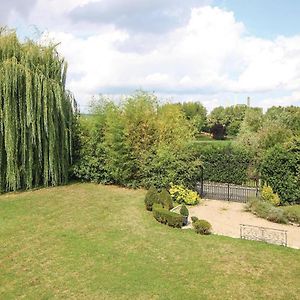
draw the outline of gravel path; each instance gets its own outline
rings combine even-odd
[[[288,246],[291,247],[300,249],[300,227],[291,225],[277,224],[261,218],[257,217],[251,213],[243,211],[245,204],[233,202],[229,202],[217,200],[204,200],[201,204],[194,207],[189,208],[190,216],[196,216],[200,219],[204,219],[210,222],[212,225],[214,233],[237,238],[240,237],[240,224],[268,227],[270,228],[287,230]],[[187,226],[191,228],[191,225]]]

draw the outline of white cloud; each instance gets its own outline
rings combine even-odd
[[[91,95],[98,93],[113,93],[120,94],[140,88],[168,95],[177,95],[187,99],[190,95],[196,98],[202,97],[208,106],[216,105],[217,101],[226,101],[230,95],[245,94],[268,98],[272,94],[290,94],[293,99],[299,95],[295,93],[300,86],[300,36],[290,37],[278,37],[273,40],[260,39],[253,36],[249,36],[243,24],[236,21],[233,13],[216,7],[206,6],[192,9],[188,23],[167,33],[159,35],[141,35],[113,26],[101,26],[89,25],[90,31],[85,28],[71,28],[70,20],[65,20],[63,30],[57,30],[55,26],[49,32],[49,36],[61,42],[59,49],[69,62],[69,86],[75,94],[81,103],[86,103]],[[53,0],[50,10],[56,17],[65,13],[78,5],[82,5],[89,0],[63,1],[62,12],[56,11],[57,0]],[[32,19],[38,18],[38,10],[30,15]],[[121,46],[131,44],[132,48],[124,50]],[[147,47],[141,51],[134,49],[139,49],[147,42]],[[261,103],[267,105],[272,104],[271,99]],[[45,0],[40,0],[39,5],[44,8]],[[295,103],[299,105],[299,99],[289,103]],[[49,25],[53,21],[48,17]]]
[[[291,106],[289,105],[299,106],[300,95],[300,91],[296,91],[296,92],[291,93],[293,94],[287,96],[277,97],[268,98],[262,101],[261,102],[261,106],[265,109],[272,106]]]

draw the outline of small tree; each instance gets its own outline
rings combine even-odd
[[[211,129],[211,133],[213,137],[213,139],[220,140],[224,140],[225,138],[226,133],[226,129],[225,126],[219,123],[217,123],[213,125]]]

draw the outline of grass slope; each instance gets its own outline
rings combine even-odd
[[[192,231],[169,228],[156,222],[150,213],[145,211],[143,203],[144,191],[138,190],[129,190],[116,187],[90,184],[74,184],[68,186],[0,196],[0,299],[24,298],[29,299],[49,299],[53,298],[68,299],[223,299],[295,299],[299,298],[300,275],[300,252],[297,250],[259,243],[217,236],[198,236]]]

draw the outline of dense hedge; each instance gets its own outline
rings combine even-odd
[[[292,140],[292,142],[284,146],[278,145],[270,149],[266,154],[263,159],[261,166],[261,172],[262,180],[272,187],[273,191],[278,194],[282,204],[289,204],[300,203],[300,138]]]
[[[183,216],[179,214],[172,212],[162,207],[162,205],[158,204],[154,204],[152,208],[154,218],[159,222],[165,224],[172,227],[181,228],[183,225]]]
[[[248,173],[251,161],[251,157],[249,153],[243,149],[232,144],[220,145],[212,145],[198,146],[195,149],[195,150],[203,162],[203,172],[204,180],[219,182],[226,182],[236,184],[241,184],[250,179]]]
[[[187,143],[194,137],[194,128],[187,119],[179,106],[169,105],[158,106],[155,96],[138,91],[135,95],[129,97],[118,105],[107,99],[101,99],[93,105],[93,116],[86,119],[82,117],[79,135],[80,152],[73,168],[74,177],[84,180],[107,184],[116,184],[131,187],[149,187],[153,185],[157,187],[167,187],[171,182],[190,187],[194,187],[200,176],[199,167],[201,163]]]

